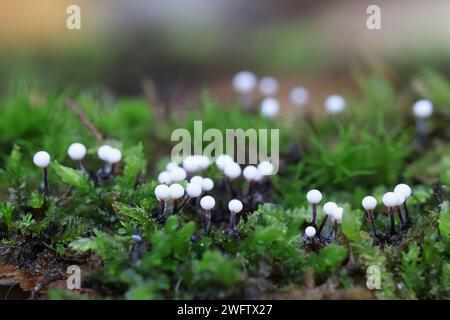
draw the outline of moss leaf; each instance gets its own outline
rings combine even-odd
[[[77,170],[67,167],[61,165],[55,162],[52,167],[60,178],[62,179],[62,181],[68,184],[76,189],[81,192],[88,192],[91,188],[90,182],[89,182],[88,178],[84,175],[82,171]]]
[[[349,211],[345,212],[343,216],[342,225],[342,230],[345,236],[350,240],[354,242],[360,242],[361,238],[360,232],[361,224],[360,220],[357,217],[354,212],[349,210]]]
[[[447,201],[442,204],[440,212],[439,221],[439,230],[442,236],[445,237],[450,237],[450,206],[448,201]]]

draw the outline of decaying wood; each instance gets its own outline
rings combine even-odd
[[[12,287],[18,285],[22,290],[30,293],[30,298],[36,298],[37,294],[46,297],[49,288],[67,289],[66,278],[51,280],[53,281],[47,281],[45,275],[32,275],[26,272],[21,271],[17,268],[11,265],[0,265],[0,284]],[[81,288],[78,290],[71,290],[74,294],[78,294],[93,298],[97,295],[94,290],[86,288]],[[0,297],[0,299],[8,299],[8,295],[4,297]]]
[[[330,277],[324,284],[317,286],[311,283],[306,283],[305,287],[296,288],[287,293],[275,293],[264,297],[264,299],[300,300],[363,300],[374,299],[373,292],[362,286],[356,286],[352,288],[340,288],[337,280]],[[305,273],[305,282],[311,282],[312,271],[311,271]]]

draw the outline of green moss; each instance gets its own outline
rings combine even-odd
[[[98,143],[73,113],[64,106],[65,96],[50,96],[38,103],[25,96],[8,96],[0,113],[0,141],[1,185],[0,227],[2,262],[33,266],[46,255],[44,266],[66,267],[75,260],[83,266],[83,287],[94,291],[97,298],[143,299],[242,298],[258,298],[305,288],[308,270],[314,270],[315,286],[325,286],[331,281],[338,282],[338,288],[365,287],[367,271],[374,266],[380,271],[381,287],[373,292],[374,297],[382,299],[444,299],[450,297],[450,238],[446,147],[436,147],[425,151],[414,148],[415,141],[408,114],[404,113],[394,86],[385,79],[358,75],[362,90],[361,97],[352,97],[346,116],[335,119],[321,119],[299,127],[294,121],[268,120],[232,106],[218,117],[218,111],[224,107],[206,93],[199,108],[190,109],[186,117],[174,117],[165,123],[142,99],[122,99],[116,102],[90,92],[78,94],[77,101],[108,141],[123,150],[123,160],[114,179],[96,182],[85,172],[73,169],[74,163],[65,157],[67,145],[76,141],[84,142],[89,147],[85,166],[93,172],[102,165],[94,156]],[[229,199],[225,192],[218,192],[217,219],[210,235],[204,233],[200,213],[190,207],[163,219],[158,216],[159,204],[154,195],[156,172],[165,164],[153,155],[154,145],[164,150],[170,148],[170,131],[181,126],[193,131],[193,120],[203,119],[204,129],[217,128],[222,131],[228,128],[280,128],[282,167],[278,176],[272,177],[267,194],[269,200],[248,212],[246,219],[241,218],[238,226],[239,238],[229,234],[224,207]],[[409,211],[414,223],[413,228],[381,244],[370,236],[370,225],[365,219],[359,203],[364,195],[373,194],[378,198],[404,179],[417,184],[408,203]],[[314,187],[321,189],[327,199],[343,204],[345,214],[336,240],[319,250],[311,250],[303,231],[310,221],[311,210],[305,198],[306,191]],[[32,165],[31,154],[40,149],[48,149],[54,161],[50,165],[51,196],[45,197],[39,190],[43,173]],[[441,78],[428,73],[424,80],[430,87],[431,97],[441,104],[450,104]],[[61,290],[51,290],[48,297],[56,299],[85,298]],[[385,231],[389,224],[378,208],[375,215],[378,228]],[[433,144],[448,140],[447,133],[437,130],[433,132]],[[293,161],[288,148],[293,143],[300,148],[300,158]],[[207,172],[219,184],[220,173],[212,165]],[[236,181],[233,186],[244,192],[248,189],[245,181]],[[448,120],[442,111],[443,116],[434,120],[437,129]],[[437,176],[443,184],[431,185]],[[324,213],[318,208],[319,222]],[[323,234],[331,232],[328,225]]]

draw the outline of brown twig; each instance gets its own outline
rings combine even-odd
[[[70,99],[66,101],[66,103],[67,107],[73,112],[74,112],[84,126],[86,126],[94,137],[98,142],[102,142],[103,140],[103,136],[102,134],[92,122],[86,114],[78,104],[74,101]]]
[[[142,90],[150,108],[155,107],[160,109],[160,114],[163,116],[164,120],[169,120],[171,113],[171,103],[169,100],[165,103],[159,99],[156,87],[155,82],[149,78],[145,78],[142,82]]]
[[[141,84],[143,93],[148,103],[149,107],[150,108],[154,106],[158,106],[160,104],[159,103],[155,86],[154,82],[149,78],[144,78]]]

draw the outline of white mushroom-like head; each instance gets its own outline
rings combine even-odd
[[[332,217],[336,222],[341,223],[343,218],[344,210],[342,207],[337,207],[337,209],[333,211]]]
[[[106,160],[108,163],[115,164],[121,161],[122,157],[122,154],[120,150],[115,148],[111,148],[108,153],[107,156],[107,160]]]
[[[319,204],[322,199],[322,195],[320,191],[315,189],[309,190],[306,196],[307,197],[307,201],[311,204]]]
[[[371,196],[365,196],[362,201],[362,205],[365,210],[372,210],[376,207],[377,203],[377,201],[375,197]]]
[[[398,201],[397,194],[393,192],[388,192],[383,195],[382,200],[383,204],[387,207],[393,207],[397,206]]]
[[[245,167],[243,171],[243,175],[246,180],[248,181],[252,181],[256,180],[257,177],[259,173],[257,168],[255,166],[251,165],[250,165],[246,167]]]
[[[73,160],[77,161],[81,160],[85,157],[86,153],[86,148],[83,144],[79,143],[74,143],[70,145],[67,151],[69,157]]]
[[[274,170],[274,168],[273,164],[269,161],[263,161],[258,164],[258,170],[261,175],[264,176],[272,175]]]
[[[323,205],[323,210],[326,215],[331,216],[332,216],[333,212],[338,208],[337,204],[333,202],[328,202]]]
[[[170,171],[169,172],[173,170],[174,168],[178,168],[179,167],[177,163],[172,161],[172,162],[167,163],[166,167],[166,171]]]
[[[279,88],[279,84],[277,80],[273,77],[267,76],[262,78],[261,78],[259,82],[259,90],[262,95],[268,97],[268,96],[272,96],[276,94]]]
[[[187,157],[183,159],[183,163],[182,164],[184,169],[188,172],[194,172],[199,170],[200,168],[198,158],[197,158],[193,156],[187,156]]]
[[[420,118],[427,118],[431,116],[433,112],[433,106],[431,100],[422,99],[417,101],[416,101],[413,106],[413,113],[415,117]]]
[[[263,178],[263,177],[259,170],[258,170],[255,179],[254,177],[254,181],[259,182],[264,179]]]
[[[33,163],[37,166],[41,168],[45,168],[49,166],[51,159],[51,158],[48,152],[44,151],[38,151],[33,157]]]
[[[314,237],[316,233],[316,229],[312,226],[308,226],[305,230],[305,235],[309,238],[310,238]]]
[[[265,98],[261,103],[260,111],[262,116],[270,118],[273,118],[277,116],[279,112],[280,106],[280,104],[278,100],[274,98]]]
[[[169,198],[170,198],[170,190],[168,186],[164,184],[157,185],[154,191],[155,195],[158,200],[165,200]]]
[[[214,186],[214,183],[212,179],[208,178],[204,178],[202,181],[201,186],[203,191],[207,191],[205,192],[212,190]]]
[[[187,184],[186,191],[190,198],[195,198],[201,195],[202,191],[201,185],[197,183],[193,182]]]
[[[178,182],[182,181],[186,178],[187,174],[185,170],[184,169],[180,167],[175,167],[177,168],[174,168],[170,171],[171,179],[174,182]]]
[[[171,175],[171,173],[167,171],[162,171],[158,176],[158,181],[159,183],[168,185],[169,184],[172,182]]]
[[[412,191],[410,187],[406,184],[403,183],[399,184],[394,188],[394,192],[398,192],[402,194],[405,198],[406,199],[411,196]]]
[[[170,193],[170,197],[175,200],[181,198],[184,194],[184,189],[180,184],[176,183],[169,186]]]
[[[234,77],[232,82],[233,88],[237,93],[245,94],[249,93],[255,89],[257,83],[257,79],[256,77],[252,72],[248,71],[239,71]]]
[[[97,151],[97,154],[100,160],[105,161],[105,162],[108,161],[108,157],[110,152],[112,148],[111,146],[107,145],[103,145],[99,147]]]
[[[222,154],[218,156],[215,161],[216,165],[217,166],[219,170],[223,171],[225,168],[227,164],[232,163],[234,162],[233,158],[230,156],[226,154]]]
[[[242,171],[240,166],[236,163],[234,162],[230,163],[229,163],[225,166],[224,173],[229,179],[234,179],[238,178],[241,174]]]
[[[215,200],[213,197],[209,196],[205,196],[201,198],[200,203],[201,207],[205,210],[210,210],[214,208],[215,204]]]
[[[243,208],[243,206],[242,202],[236,199],[232,199],[234,200],[229,201],[228,206],[228,210],[229,208],[230,212],[239,213]]]
[[[324,104],[326,109],[328,113],[335,114],[340,113],[344,110],[346,106],[346,102],[344,98],[342,96],[338,95],[331,95],[326,99]]]
[[[196,183],[200,185],[201,185],[203,181],[203,177],[196,175],[197,176],[193,176],[190,180],[189,182],[192,183]]]
[[[406,198],[405,197],[402,193],[398,192],[395,192],[394,190],[395,195],[396,193],[397,199],[397,204],[395,205],[399,206],[403,205],[405,201]]]
[[[308,90],[304,88],[299,86],[292,89],[290,93],[290,99],[292,103],[298,106],[302,106],[306,103],[308,102],[310,96]]]
[[[206,156],[202,155],[200,156],[198,156],[198,160],[200,169],[204,169],[203,170],[208,168],[211,162],[210,158]]]

